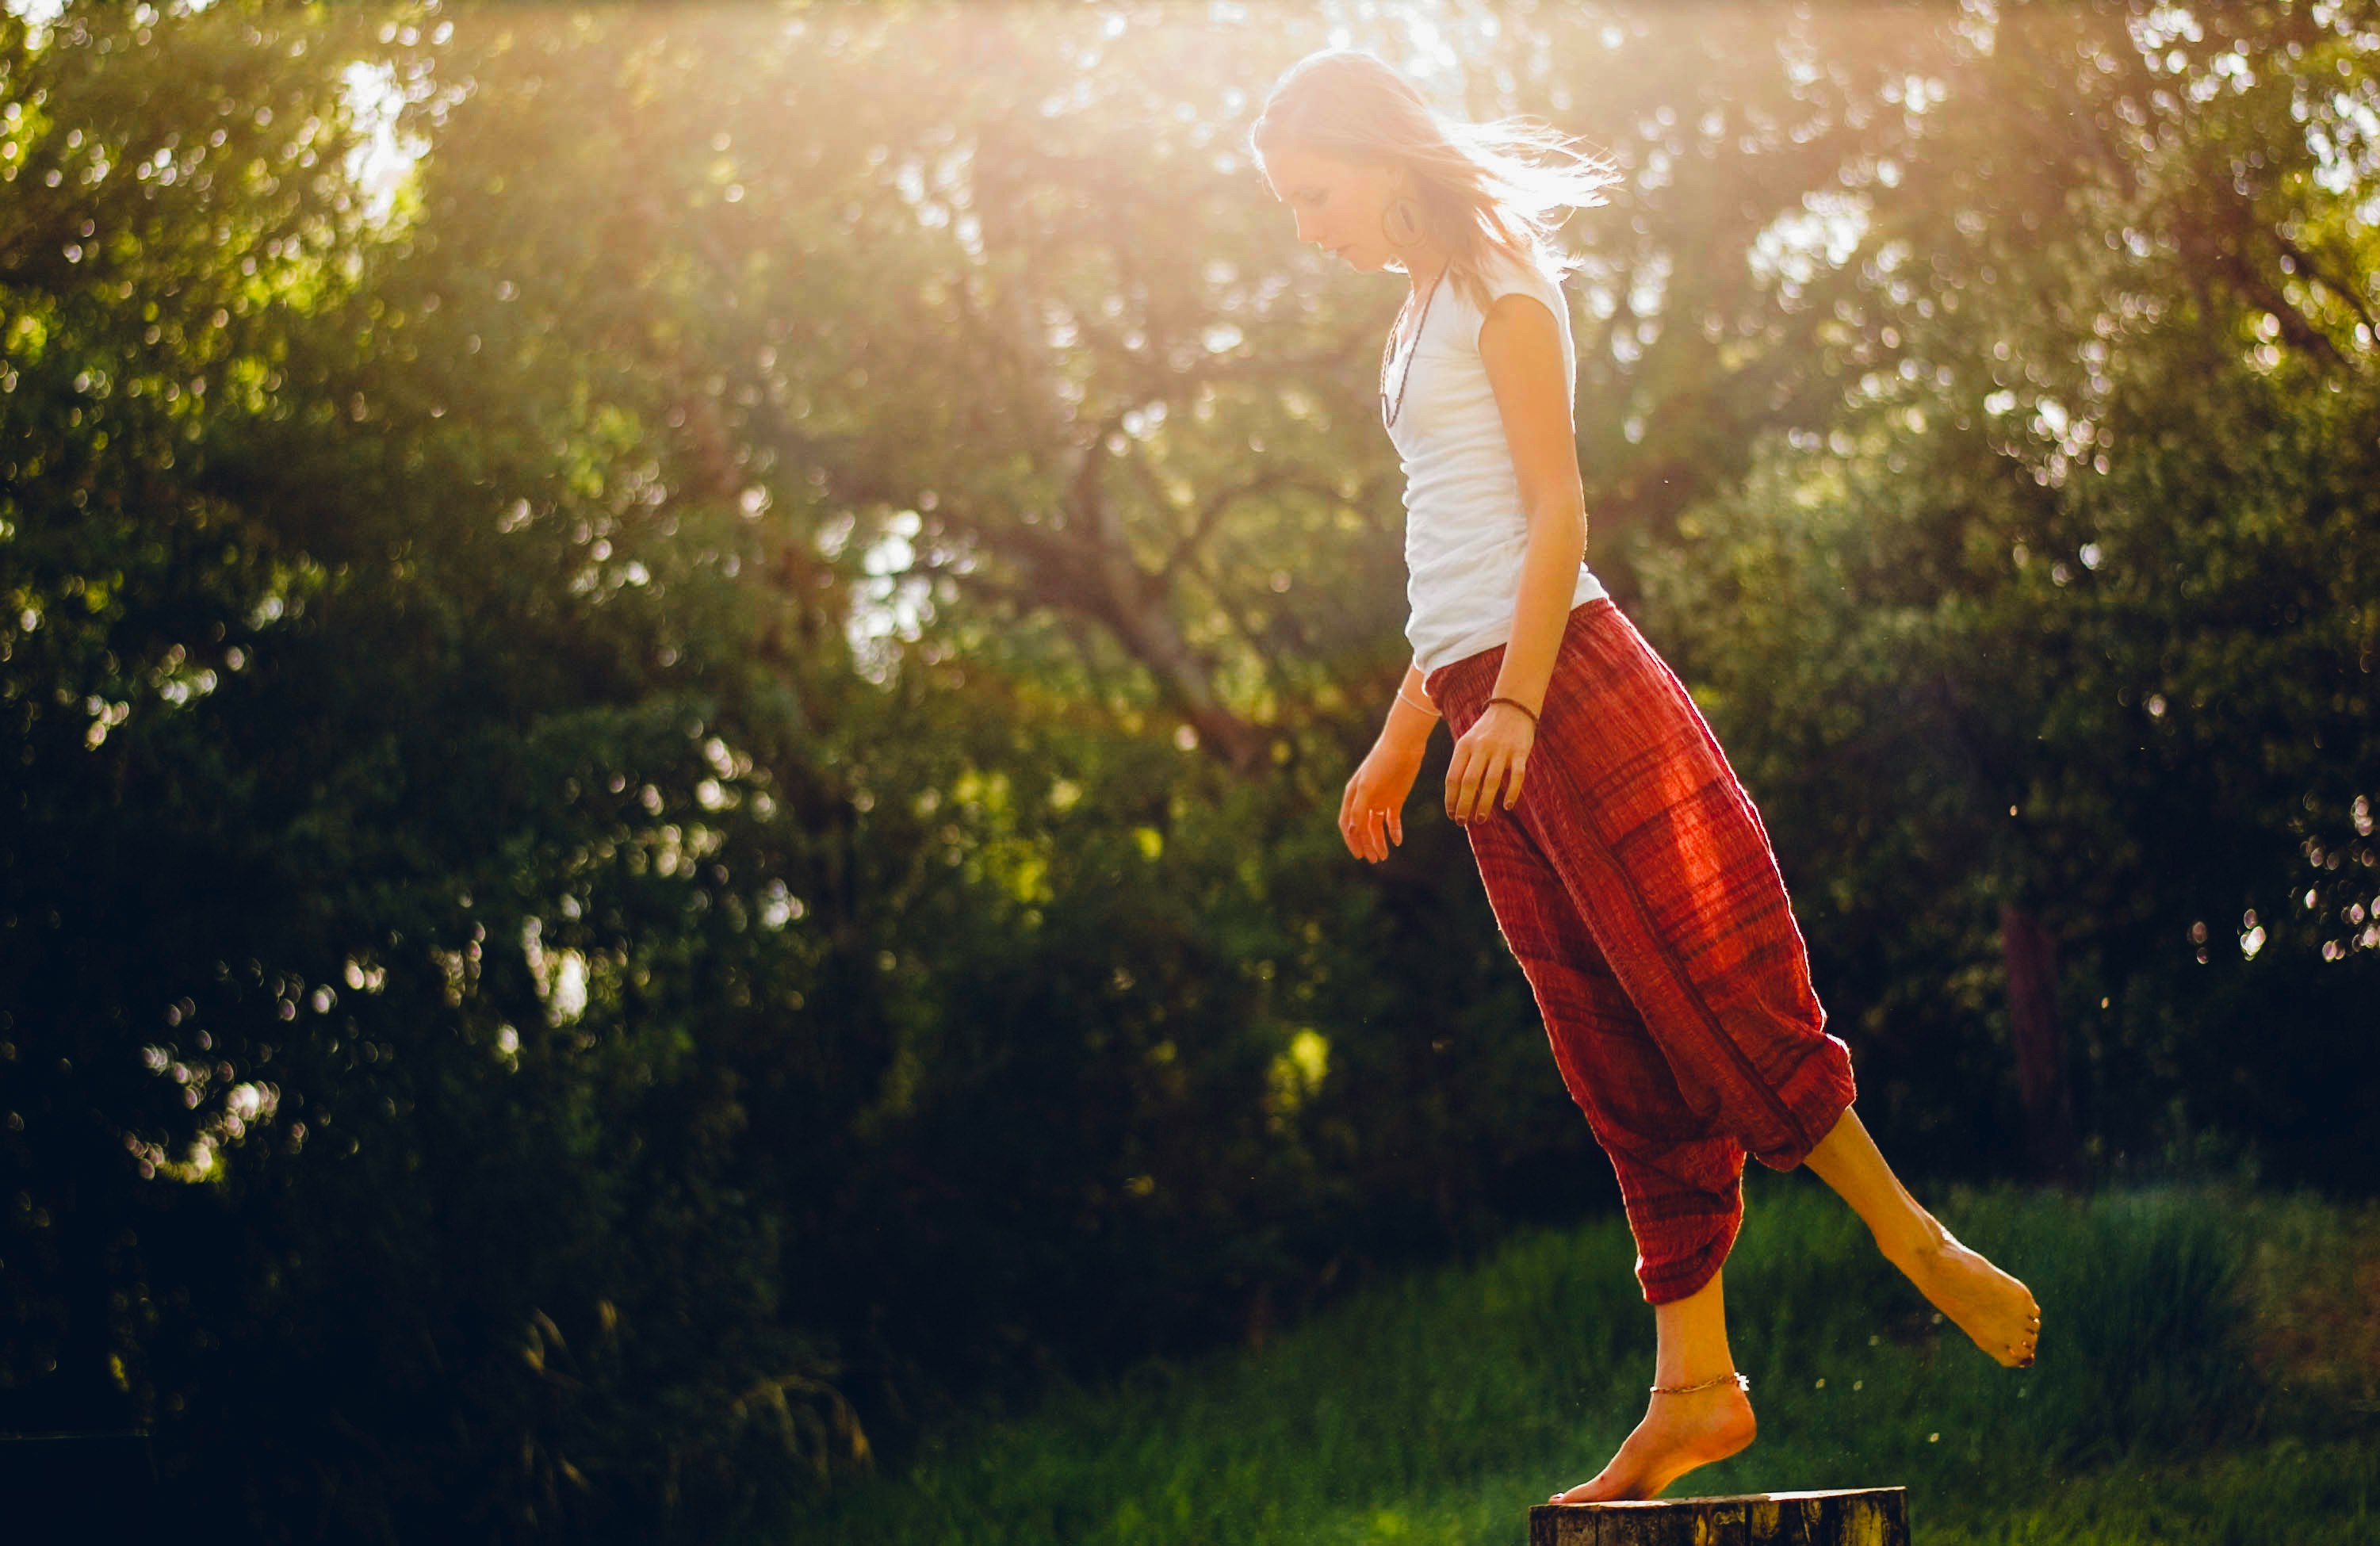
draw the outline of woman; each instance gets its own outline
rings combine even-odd
[[[1780,1172],[1804,1163],[1843,1197],[1923,1295],[2003,1366],[2034,1361],[2039,1309],[2024,1285],[1960,1243],[1901,1187],[1851,1109],[1855,1090],[1846,1043],[1828,1032],[1764,826],[1692,700],[1582,561],[1586,527],[1572,423],[1574,347],[1549,238],[1560,209],[1593,206],[1617,177],[1608,164],[1574,156],[1548,128],[1448,120],[1374,55],[1337,49],[1304,58],[1276,86],[1249,138],[1272,193],[1294,212],[1297,236],[1360,270],[1403,272],[1410,292],[1385,349],[1381,411],[1406,475],[1411,664],[1376,744],[1347,784],[1339,822],[1351,853],[1377,864],[1402,837],[1402,812],[1434,720],[1443,715],[1457,737],[1444,788],[1446,813],[1465,827],[1499,927],[1529,980],[1566,1085],[1615,1167],[1658,1339],[1648,1413],[1603,1471],[1555,1503],[1653,1498],[1685,1471],[1742,1450],[1755,1436],[1748,1380],[1734,1370],[1724,1325],[1720,1269],[1740,1228],[1745,1154]]]

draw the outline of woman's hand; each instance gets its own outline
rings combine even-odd
[[[1376,862],[1387,858],[1390,841],[1402,845],[1402,806],[1417,776],[1422,761],[1426,739],[1406,746],[1384,737],[1376,743],[1346,784],[1338,822],[1342,837],[1354,856]]]
[[[1455,744],[1446,781],[1446,809],[1450,819],[1465,825],[1493,813],[1500,785],[1503,808],[1510,810],[1519,798],[1524,767],[1535,739],[1536,724],[1524,711],[1506,702],[1490,703]]]

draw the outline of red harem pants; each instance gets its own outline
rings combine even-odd
[[[1671,1303],[1706,1287],[1730,1252],[1742,1219],[1742,1174],[1747,1151],[1779,1172],[1797,1166],[1855,1099],[1848,1045],[1828,1032],[1808,973],[1805,949],[1763,824],[1687,690],[1609,598],[1573,608],[1565,626],[1518,801],[1466,827],[1493,915],[1533,989],[1564,1082],[1613,1164],[1639,1255],[1635,1270],[1647,1303]],[[1458,737],[1485,709],[1506,650],[1500,645],[1433,671],[1425,687]]]

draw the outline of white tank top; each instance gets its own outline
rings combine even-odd
[[[1409,613],[1406,635],[1424,677],[1439,667],[1508,641],[1528,535],[1512,453],[1477,344],[1485,314],[1443,276],[1418,335],[1389,363],[1387,392],[1394,403],[1402,378],[1404,393],[1390,432],[1404,472]],[[1491,250],[1485,278],[1490,299],[1516,290],[1536,296],[1551,310],[1560,330],[1568,405],[1574,417],[1576,364],[1569,305],[1551,274]],[[1573,607],[1607,594],[1582,557],[1571,603]]]

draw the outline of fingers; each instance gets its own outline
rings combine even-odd
[[[1389,833],[1394,843],[1401,846],[1402,841],[1401,810],[1392,806],[1388,812],[1387,818]]]
[[[1474,783],[1463,794],[1463,799],[1457,801],[1457,809],[1463,813],[1463,825],[1469,825],[1495,808],[1495,789],[1498,781],[1504,777],[1504,761],[1499,751],[1489,751],[1478,760],[1478,783]]]
[[[1462,762],[1459,779],[1453,770],[1450,772],[1449,783],[1451,796],[1448,810],[1451,818],[1464,825],[1491,812],[1512,753],[1504,748],[1482,749]]]
[[[1498,805],[1500,792],[1507,784],[1513,763],[1513,756],[1511,751],[1500,749],[1492,757],[1476,800],[1474,811],[1475,819],[1483,819],[1493,812]]]
[[[1475,746],[1466,737],[1457,742],[1446,778],[1444,806],[1448,818],[1458,822],[1463,822],[1462,806],[1467,789],[1475,785],[1477,778],[1476,763],[1478,755]]]
[[[1342,802],[1341,830],[1343,841],[1354,857],[1374,862],[1384,860],[1388,856],[1390,835],[1398,845],[1402,843],[1401,817],[1395,809],[1349,809],[1355,801]]]
[[[1517,805],[1533,737],[1481,735],[1482,724],[1477,723],[1458,740],[1447,773],[1445,807],[1449,819],[1466,825],[1493,813],[1499,803],[1508,811]]]

